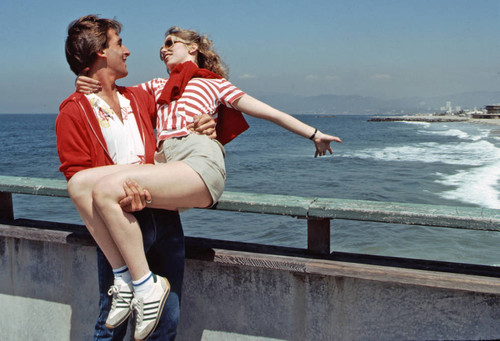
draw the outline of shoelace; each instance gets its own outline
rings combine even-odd
[[[116,309],[117,301],[117,299],[120,299],[132,308],[132,304],[127,302],[120,294],[120,291],[118,286],[114,285],[112,285],[108,291],[108,295],[113,297],[112,301],[112,305],[111,310],[112,310]]]
[[[140,325],[142,323],[143,317],[143,312],[144,314],[143,307],[143,300],[134,298],[132,301],[131,305],[135,315],[136,319],[136,325]]]

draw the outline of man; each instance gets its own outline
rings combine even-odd
[[[114,164],[153,163],[156,144],[154,133],[156,118],[156,108],[154,98],[140,88],[127,88],[116,86],[115,81],[128,75],[126,60],[130,53],[119,36],[121,24],[114,20],[89,15],[76,20],[69,25],[66,43],[66,57],[72,71],[78,75],[87,70],[89,76],[100,82],[102,89],[96,94],[74,93],[61,104],[56,124],[57,148],[61,164],[60,169],[68,180],[78,171],[88,168]],[[175,338],[180,311],[180,302],[184,265],[184,237],[178,213],[161,210],[145,209],[139,212],[134,213],[140,223],[149,265],[154,272],[170,280],[171,288],[159,325],[149,339],[162,340],[171,340]],[[117,304],[124,303],[119,301],[110,289],[119,273],[113,272],[103,253],[98,246],[97,253],[100,300],[100,314],[95,327],[94,340],[121,340],[125,336],[128,314],[110,329],[105,326],[108,316],[114,313]],[[134,212],[137,206],[144,206],[144,192],[134,184],[130,184],[123,189],[129,196],[126,209]],[[194,125],[196,130],[214,138],[214,122],[212,118],[204,117]],[[93,213],[94,207],[87,207]]]

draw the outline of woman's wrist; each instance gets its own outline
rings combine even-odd
[[[314,137],[315,139],[317,132],[318,134],[318,129],[315,128],[315,130],[313,134],[309,137],[310,140],[314,140]]]

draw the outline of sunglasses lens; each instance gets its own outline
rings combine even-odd
[[[165,47],[169,48],[173,46],[174,45],[174,41],[171,39],[167,39],[165,42]]]

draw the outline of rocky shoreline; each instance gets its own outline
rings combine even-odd
[[[500,119],[494,118],[471,118],[462,116],[448,115],[403,115],[399,116],[374,116],[367,121],[376,122],[428,122],[432,123],[453,122],[465,122],[487,124],[500,125]]]

